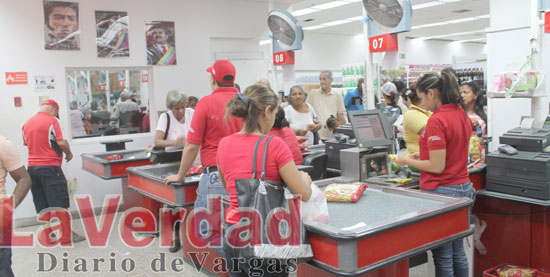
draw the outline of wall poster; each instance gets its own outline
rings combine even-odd
[[[147,47],[147,65],[177,65],[176,57],[175,32],[174,22],[162,21],[152,21],[148,22],[145,22]]]
[[[54,50],[80,50],[80,44],[79,15],[78,13],[79,3],[73,2],[43,0],[44,12],[44,23],[45,45],[45,49]]]
[[[129,57],[129,44],[128,29],[129,19],[127,12],[105,11],[95,11],[96,23],[96,32],[97,36],[96,41],[98,57],[102,58],[103,57],[109,58],[118,57]]]

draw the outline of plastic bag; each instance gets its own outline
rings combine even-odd
[[[306,222],[306,221],[310,221],[325,224],[330,224],[330,219],[328,209],[327,200],[325,195],[313,182],[311,185],[311,190],[312,190],[310,198],[307,202],[302,201],[302,220]]]

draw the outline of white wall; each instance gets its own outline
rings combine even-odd
[[[155,1],[137,0],[97,0],[91,1],[73,0],[80,3],[81,51],[44,51],[43,17],[43,7],[42,0],[22,0],[16,1],[0,0],[0,37],[7,38],[0,46],[2,57],[0,64],[0,134],[7,137],[18,146],[23,158],[27,158],[26,148],[22,147],[21,128],[25,121],[38,110],[38,95],[45,95],[58,101],[61,107],[60,116],[62,125],[68,135],[68,120],[65,75],[65,67],[146,66],[145,21],[156,20],[175,21],[177,56],[178,62],[177,66],[153,67],[153,87],[152,106],[163,111],[167,91],[174,88],[182,89],[186,94],[200,97],[210,93],[209,76],[205,69],[213,63],[210,42],[212,37],[223,38],[253,39],[267,35],[265,20],[267,12],[267,2],[235,0],[228,1],[224,0],[159,0]],[[130,19],[130,58],[111,59],[97,58],[95,43],[95,10],[127,11]],[[77,193],[91,193],[96,207],[102,204],[104,194],[121,192],[119,180],[104,181],[81,170],[80,153],[103,151],[104,147],[98,143],[99,139],[86,139],[78,141],[71,141],[75,159],[63,167],[69,178],[77,177],[78,181]],[[4,72],[24,71],[28,73],[30,79],[34,75],[54,75],[57,83],[56,91],[49,93],[34,93],[30,85],[6,86]],[[15,214],[16,218],[31,217],[35,215],[30,193]],[[152,134],[130,136],[135,141],[127,145],[127,149],[142,148],[152,143]],[[22,96],[23,107],[15,108],[13,104],[13,96]],[[13,191],[14,182],[8,177],[7,192]],[[240,78],[237,72],[237,83]]]
[[[485,44],[477,43],[466,43],[450,42],[430,40],[407,39],[405,43],[406,53],[406,64],[453,64],[453,56],[459,57],[483,55],[487,53]]]

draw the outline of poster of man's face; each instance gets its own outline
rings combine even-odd
[[[147,65],[177,65],[176,57],[175,32],[174,22],[160,21],[145,22],[146,30],[147,52]]]
[[[80,45],[79,34],[80,36],[79,24],[78,3],[70,2],[44,0],[43,5],[44,5],[45,49],[56,50],[80,50]]]
[[[96,42],[98,54],[98,57],[104,57],[108,58],[117,57],[129,57],[129,47],[128,28],[129,18],[126,12],[102,11],[95,11],[96,21],[96,27],[97,35]]]

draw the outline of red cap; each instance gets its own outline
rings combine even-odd
[[[224,83],[234,83],[235,80],[236,70],[233,64],[228,60],[219,60],[211,67],[207,68],[207,72],[211,73],[214,79],[219,82]]]
[[[59,106],[57,102],[52,99],[48,99],[44,101],[43,101],[41,105],[44,106],[44,105],[48,105],[53,107],[57,109],[58,110],[59,110]]]

